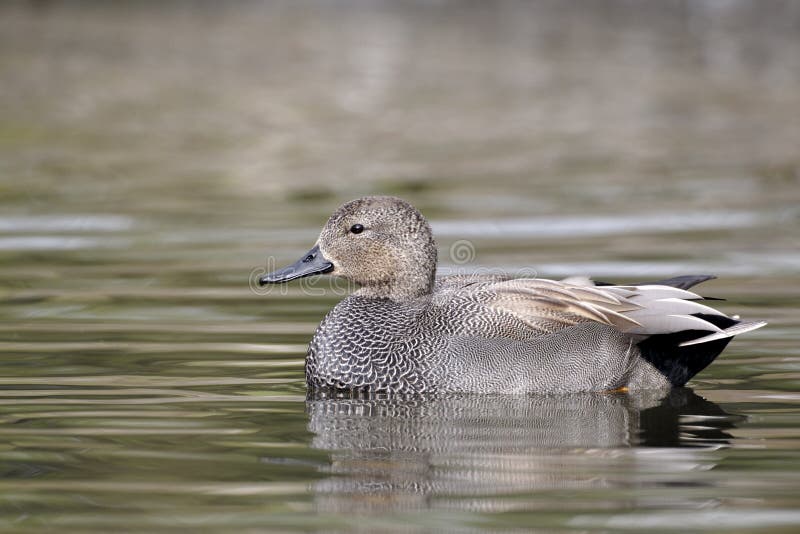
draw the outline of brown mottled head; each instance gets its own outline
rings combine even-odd
[[[341,206],[330,218],[322,230],[316,245],[305,257],[293,265],[262,277],[260,283],[277,283],[317,273],[328,273],[342,277],[361,286],[357,294],[367,297],[405,300],[428,294],[432,291],[435,275],[437,256],[436,247],[430,227],[421,213],[409,203],[399,198],[387,196],[370,196],[351,201]]]

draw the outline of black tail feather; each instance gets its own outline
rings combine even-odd
[[[682,386],[695,375],[709,365],[725,348],[732,338],[723,339],[681,347],[681,343],[706,335],[711,332],[698,330],[687,330],[681,332],[653,335],[638,344],[643,359],[649,362],[675,386]],[[725,316],[704,314],[695,314],[696,317],[703,319],[722,329],[735,325],[740,322]]]
[[[662,285],[683,289],[688,289],[696,285],[709,280],[718,278],[713,275],[684,275],[657,281],[650,281],[624,285]],[[595,281],[595,286],[600,286],[619,285],[602,281]]]
[[[630,285],[661,285],[673,287],[681,289],[689,289],[694,286],[706,281],[718,278],[713,275],[685,275],[683,276],[679,276],[657,281],[636,283]]]

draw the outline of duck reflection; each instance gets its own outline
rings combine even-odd
[[[649,485],[700,484],[695,475],[714,467],[719,457],[713,452],[728,443],[737,418],[684,387],[667,392],[643,392],[635,394],[584,394],[563,396],[461,395],[421,398],[360,398],[352,394],[317,392],[306,401],[313,447],[331,451],[330,477],[315,484],[316,504],[323,511],[380,512],[436,507],[490,512],[535,507],[534,501],[520,499],[520,493],[559,489],[630,488],[632,484]],[[686,473],[686,480],[676,481],[675,473]]]

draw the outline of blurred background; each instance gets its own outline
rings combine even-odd
[[[297,285],[259,295],[248,284],[254,272],[295,260],[312,245],[329,214],[342,202],[367,194],[396,194],[416,204],[433,222],[443,272],[487,268],[553,277],[578,275],[623,282],[700,272],[721,276],[702,292],[730,299],[719,307],[771,325],[735,341],[723,357],[691,383],[700,395],[750,419],[732,425],[733,450],[699,461],[740,477],[738,489],[720,490],[721,481],[693,472],[685,486],[712,488],[684,501],[678,484],[660,486],[630,466],[591,465],[581,474],[619,492],[584,495],[587,511],[629,510],[643,486],[699,529],[721,525],[699,508],[738,510],[733,526],[798,525],[798,486],[785,478],[800,466],[799,414],[800,180],[800,2],[789,0],[412,1],[3,1],[0,7],[0,345],[4,366],[0,454],[11,523],[107,529],[123,520],[144,530],[203,515],[208,524],[230,525],[230,510],[252,513],[232,517],[262,525],[262,514],[282,513],[284,528],[306,528],[313,494],[305,483],[325,477],[331,458],[312,447],[304,403],[303,354],[316,324],[341,295],[304,295]],[[559,510],[564,497],[557,492],[528,495],[520,505]],[[503,500],[490,489],[461,489],[475,494],[474,509],[488,511]],[[447,521],[436,515],[413,518],[428,529]],[[772,448],[773,464],[751,451]],[[680,524],[667,516],[657,525],[671,529]],[[563,525],[575,518],[568,514],[549,525]],[[467,255],[452,254],[465,242]],[[618,479],[603,474],[620,468]]]
[[[131,266],[149,254],[194,260],[192,269],[208,269],[209,275],[247,271],[271,254],[287,261],[312,245],[318,228],[339,203],[369,193],[397,194],[414,202],[436,223],[445,261],[448,242],[461,237],[475,241],[478,264],[539,267],[543,274],[637,275],[711,268],[718,274],[798,271],[797,207],[800,190],[800,4],[776,0],[540,2],[349,1],[3,2],[0,15],[0,154],[3,222],[0,249],[29,257],[34,251],[75,250],[76,257],[104,254],[109,246]],[[27,279],[46,274],[41,264]]]

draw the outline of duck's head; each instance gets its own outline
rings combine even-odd
[[[261,277],[258,284],[280,283],[309,275],[327,273],[345,278],[360,285],[358,295],[374,298],[387,298],[399,301],[415,298],[431,292],[434,284],[437,256],[436,247],[430,227],[423,215],[409,203],[399,198],[387,196],[370,196],[351,201],[343,205],[329,218],[313,248],[294,264]]]

